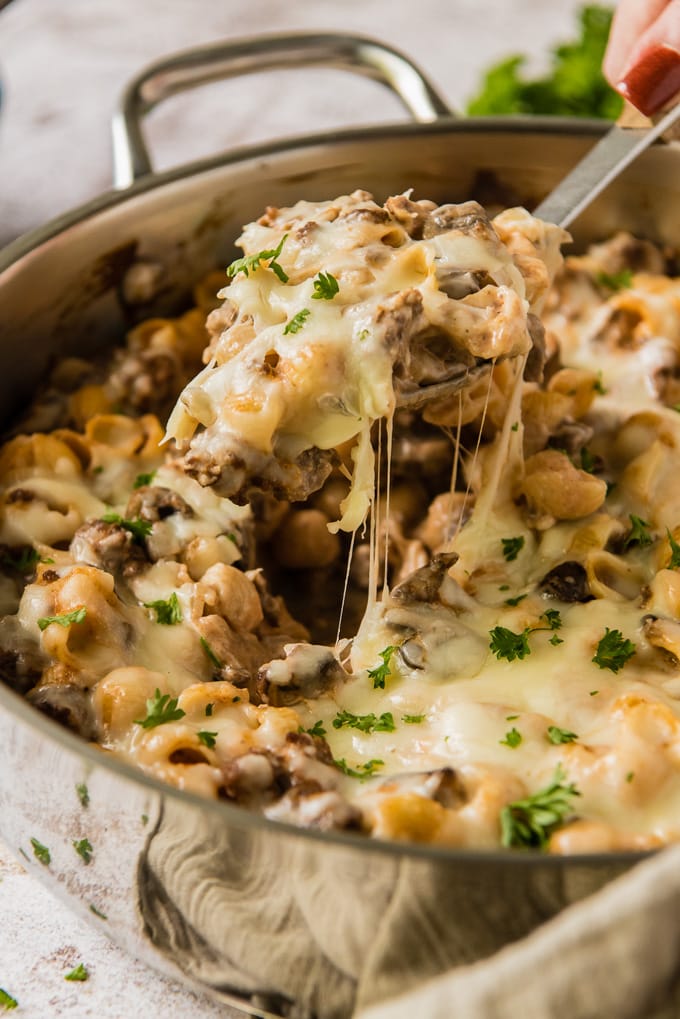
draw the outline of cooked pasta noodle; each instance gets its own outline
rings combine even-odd
[[[134,327],[106,364],[70,359],[56,367],[50,385],[0,451],[0,636],[4,679],[40,709],[160,780],[297,824],[457,846],[546,848],[555,853],[649,848],[680,839],[680,287],[669,252],[622,234],[561,262],[562,232],[516,208],[490,220],[476,203],[443,207],[402,194],[379,206],[365,191],[331,201],[270,210],[242,233],[243,257],[225,275],[217,272],[196,286],[194,307],[176,319],[147,319]],[[400,410],[400,395],[475,367],[460,395]],[[130,302],[148,287],[149,266],[129,278]],[[334,640],[343,598],[343,636]]]

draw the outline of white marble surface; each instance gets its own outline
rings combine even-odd
[[[125,82],[147,62],[180,48],[253,33],[309,30],[362,32],[379,37],[415,58],[453,105],[460,108],[475,88],[481,68],[500,57],[517,51],[544,54],[548,45],[573,33],[575,0],[420,0],[414,5],[395,0],[249,0],[16,0],[0,13],[0,73],[5,91],[0,127],[0,244],[109,187],[110,179],[109,115]],[[15,1015],[33,1019],[132,1019],[170,1015],[175,1019],[230,1017],[238,1013],[194,994],[130,959],[48,893],[17,861],[10,849],[0,842],[0,985],[20,1002]],[[250,140],[402,117],[397,104],[376,85],[333,72],[279,73],[215,86],[173,101],[153,116],[150,131],[159,166],[166,166]],[[67,983],[62,977],[80,961],[91,971],[87,983]]]

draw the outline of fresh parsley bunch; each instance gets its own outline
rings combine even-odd
[[[622,98],[610,88],[602,74],[601,67],[612,19],[612,9],[597,5],[586,5],[579,12],[580,36],[576,40],[556,46],[551,51],[551,71],[543,77],[529,79],[522,74],[527,58],[521,55],[512,56],[491,67],[486,73],[479,93],[469,103],[467,111],[470,115],[539,114],[617,119],[622,107]]]

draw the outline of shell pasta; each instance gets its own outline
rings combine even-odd
[[[241,236],[243,256],[196,286],[193,307],[177,318],[152,318],[136,324],[105,362],[71,358],[56,365],[49,383],[0,449],[0,568],[2,679],[41,711],[161,781],[307,827],[454,846],[577,852],[652,848],[680,838],[680,288],[674,253],[623,233],[562,260],[564,232],[514,208],[492,218],[476,203],[441,206],[400,194],[380,205],[364,191],[330,201],[269,210]],[[470,378],[456,396],[402,400],[464,371]]]

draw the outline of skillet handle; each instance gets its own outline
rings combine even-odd
[[[203,84],[264,70],[316,66],[347,70],[366,76],[383,84],[393,92],[417,122],[430,122],[453,115],[450,108],[421,71],[400,52],[368,37],[333,33],[304,33],[254,37],[181,51],[147,67],[125,88],[112,122],[113,138],[114,187],[126,188],[136,180],[153,172],[150,156],[142,131],[142,121],[146,114],[168,97]]]

